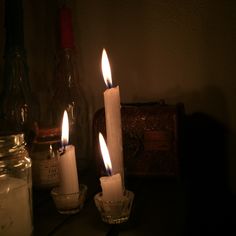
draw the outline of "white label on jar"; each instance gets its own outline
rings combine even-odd
[[[47,159],[41,160],[33,159],[32,162],[33,179],[33,183],[37,186],[53,186],[58,184],[59,182],[58,163],[57,159],[53,158],[49,159]]]

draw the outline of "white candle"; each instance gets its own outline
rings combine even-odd
[[[100,178],[100,181],[102,189],[102,196],[104,201],[120,201],[123,195],[123,187],[122,183],[121,176],[118,172],[117,174],[109,176],[105,176]],[[112,166],[107,147],[104,139],[101,133],[99,133],[99,137],[100,147],[102,154],[103,160],[108,174],[110,174],[112,170]]]
[[[32,213],[31,210],[31,193],[28,186],[27,182],[21,179],[14,178],[5,176],[1,176],[0,179],[1,184],[0,185],[0,235],[10,236],[11,235],[21,235],[30,236],[32,233],[32,222],[31,217]]]
[[[75,147],[72,145],[67,145],[69,140],[69,126],[68,115],[66,111],[65,111],[63,116],[62,129],[62,137],[61,135],[62,143],[63,147],[64,145],[64,150],[60,154],[58,160],[59,165],[60,183],[60,192],[64,194],[67,194],[79,192],[79,184],[77,171],[76,160],[75,151]]]
[[[105,49],[103,49],[102,58],[102,71],[104,80],[108,88],[104,93],[104,103],[105,109],[106,125],[107,139],[107,143],[109,151],[112,164],[112,174],[120,173],[123,179],[124,172],[123,169],[123,158],[122,135],[121,120],[120,103],[120,99],[119,86],[115,87],[112,87],[112,83],[111,72],[109,63],[107,55]]]

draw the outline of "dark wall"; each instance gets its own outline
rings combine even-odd
[[[79,61],[78,68],[80,75],[81,84],[86,92],[90,107],[90,116],[103,105],[103,92],[105,88],[100,69],[101,52],[103,47],[107,49],[110,59],[114,83],[120,85],[121,97],[122,102],[131,102],[154,101],[164,98],[168,103],[184,102],[187,114],[201,113],[211,118],[227,129],[227,139],[225,159],[232,189],[236,192],[236,111],[235,107],[236,99],[236,71],[235,67],[236,57],[236,1],[232,0],[225,1],[201,0],[196,1],[150,0],[136,0],[122,1],[100,0],[86,1],[72,0],[68,2],[72,8],[74,28],[77,48],[79,53]],[[31,84],[43,107],[48,99],[55,63],[55,55],[57,48],[57,38],[56,34],[57,12],[60,1],[40,1],[24,0],[25,26],[25,40],[30,71]],[[0,8],[0,52],[3,56],[4,39],[3,18],[3,9],[4,1],[0,1]],[[207,156],[199,153],[199,158],[205,163]],[[3,61],[1,57],[0,70],[2,75]],[[211,155],[210,150],[206,154]],[[214,157],[210,158],[214,163]]]

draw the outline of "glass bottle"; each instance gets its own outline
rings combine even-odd
[[[32,235],[33,226],[32,228],[32,190],[31,167],[31,160],[25,147],[24,134],[16,134],[14,135],[4,136],[0,136],[0,235],[25,235],[27,236]]]
[[[3,92],[1,95],[1,118],[3,125],[0,129],[8,133],[24,132],[27,143],[32,141],[34,123],[37,119],[39,112],[38,105],[35,98],[32,94],[31,91],[28,75],[28,69],[26,57],[26,53],[24,47],[23,20],[22,0],[7,0],[5,6],[5,24],[6,32],[5,53],[4,57],[5,61],[4,68],[4,85]]]
[[[77,69],[76,55],[73,37],[71,17],[70,9],[64,5],[60,10],[60,51],[57,58],[56,75],[55,86],[55,90],[50,107],[51,112],[52,116],[52,121],[55,127],[61,127],[63,114],[64,110],[67,110],[69,119],[69,143],[75,145],[78,167],[79,170],[83,170],[87,167],[88,157],[89,132],[88,129],[88,109],[86,100],[82,89],[79,83],[79,77]]]
[[[60,130],[56,128],[42,128],[37,130],[35,139],[32,145],[31,153],[32,163],[32,168],[33,186],[37,188],[41,188],[45,189],[47,188],[51,188],[58,185],[59,183],[58,163],[57,158],[58,151],[60,147]]]

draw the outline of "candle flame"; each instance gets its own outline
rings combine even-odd
[[[112,79],[110,66],[107,54],[105,49],[103,49],[102,56],[102,60],[101,62],[103,77],[107,87],[110,88],[112,87]]]
[[[62,128],[61,142],[63,146],[66,146],[68,144],[69,140],[69,121],[67,111],[65,110],[63,115]]]
[[[109,175],[111,175],[112,167],[112,166],[109,153],[106,143],[102,134],[99,131],[99,138],[100,148],[102,155],[104,164],[107,171]]]

